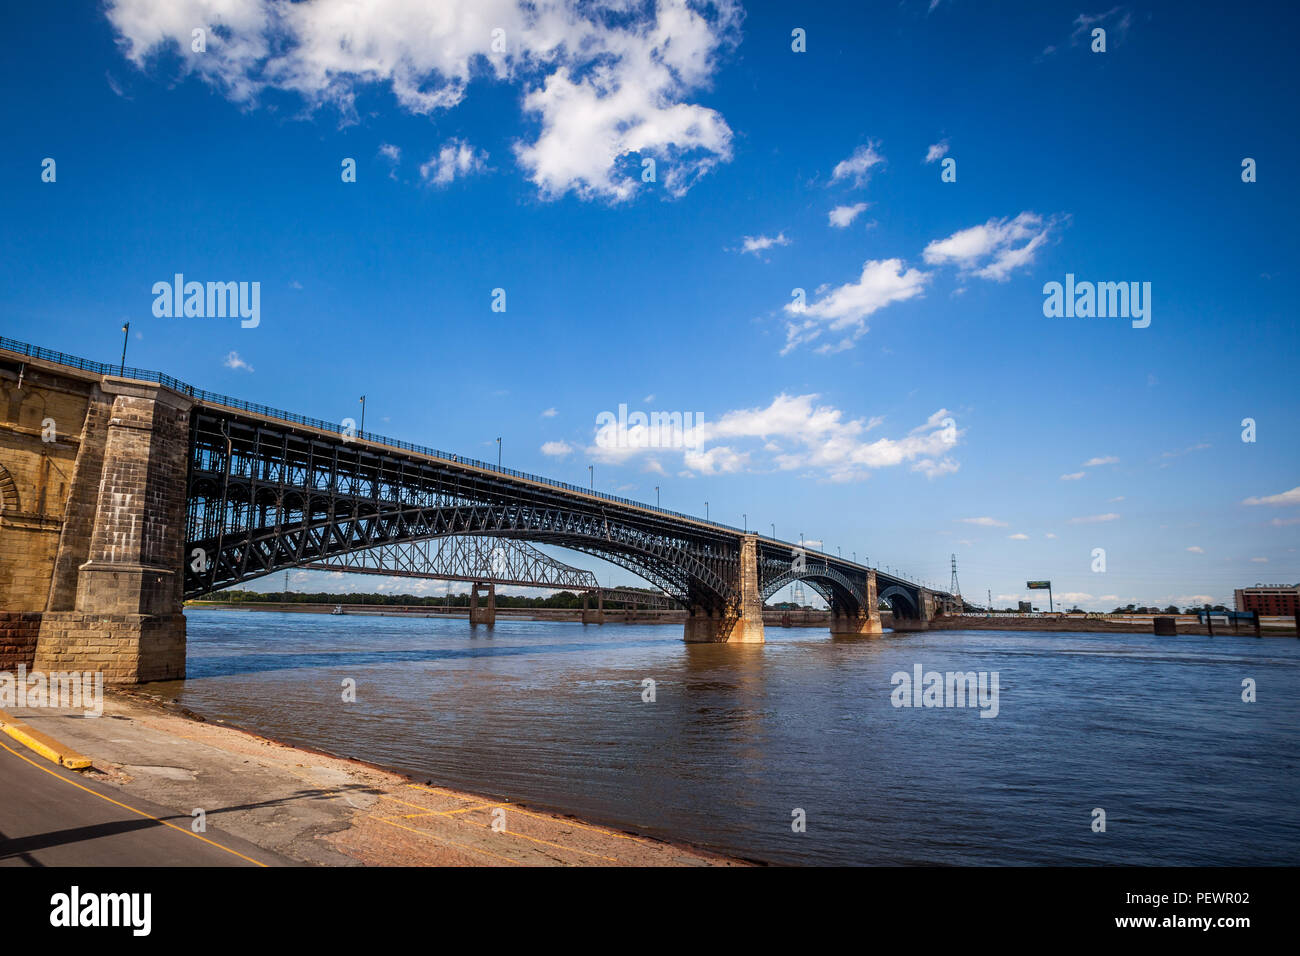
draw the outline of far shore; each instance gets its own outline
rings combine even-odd
[[[940,616],[929,621],[926,630],[1003,630],[1014,631],[1154,634],[1154,618],[1174,618],[1177,635],[1254,637],[1253,625],[1245,621],[1231,623],[1216,617],[1211,628],[1194,615],[1136,614],[1073,614],[1065,612],[1024,614],[995,612]],[[268,611],[332,615],[337,606],[345,616],[469,618],[469,607],[426,605],[334,604],[307,604],[291,602],[243,602],[187,601],[186,608],[238,611]],[[603,612],[604,624],[682,624],[688,615],[685,610],[621,609],[606,608]],[[767,627],[826,627],[831,619],[828,611],[814,609],[792,610],[764,608],[764,622]],[[583,622],[583,611],[579,608],[496,608],[497,620],[556,621]],[[1297,637],[1296,621],[1294,617],[1261,616],[1260,637]],[[881,611],[882,626],[891,630],[895,624],[891,612]],[[589,614],[589,625],[597,626],[597,619]],[[917,628],[903,626],[898,631],[911,631]]]

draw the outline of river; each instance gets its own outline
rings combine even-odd
[[[156,686],[192,710],[292,743],[367,760],[433,783],[570,812],[580,818],[753,859],[786,864],[1294,864],[1300,861],[1300,640],[972,631],[913,632],[874,639],[832,640],[823,629],[768,629],[766,645],[685,645],[675,626],[502,621],[492,630],[457,620],[190,609],[187,681]],[[998,672],[996,717],[990,707],[895,707],[893,674],[923,671]],[[344,680],[356,681],[356,701],[343,702]],[[1255,681],[1256,702],[1242,701],[1245,679]],[[1105,832],[1093,832],[1097,808],[1105,811]]]

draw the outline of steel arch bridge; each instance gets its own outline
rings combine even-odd
[[[833,612],[851,616],[876,613],[868,581],[879,576],[881,595],[899,617],[925,618],[927,590],[915,582],[766,536],[445,453],[403,445],[373,435],[344,435],[324,422],[282,420],[271,411],[234,408],[204,398],[191,410],[187,477],[184,592],[190,598],[292,567],[365,565],[364,552],[444,538],[480,536],[558,546],[595,556],[632,571],[693,613],[721,621],[735,617],[757,596],[759,605],[786,584],[803,579],[826,599]],[[753,559],[742,557],[748,545]]]

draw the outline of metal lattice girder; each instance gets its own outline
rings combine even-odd
[[[304,564],[303,568],[404,577],[533,586],[562,590],[585,591],[599,589],[599,583],[594,573],[564,564],[523,541],[487,536],[472,535],[429,539],[334,555],[323,560]]]
[[[628,569],[684,607],[722,611],[740,606],[740,551],[747,532],[456,457],[341,435],[311,423],[200,400],[191,411],[184,591],[188,598],[289,568],[324,563],[369,550],[456,536],[482,536],[556,546],[587,553]],[[809,570],[798,575],[829,597],[836,608],[851,612],[860,607],[867,590],[866,566],[821,554],[809,555]],[[789,571],[797,546],[756,535],[760,590]],[[919,608],[922,590],[913,582],[881,573],[880,587],[900,587]]]

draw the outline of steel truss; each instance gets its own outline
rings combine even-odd
[[[365,550],[347,552],[301,566],[310,569],[442,580],[530,586],[576,591],[592,591],[600,588],[594,573],[564,564],[522,540],[473,535],[429,539]]]

